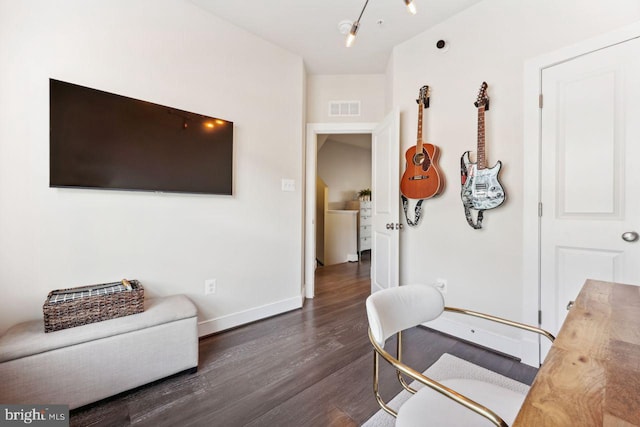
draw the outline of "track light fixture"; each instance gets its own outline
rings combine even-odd
[[[404,0],[406,5],[408,9],[411,14],[415,15],[417,12],[415,5],[413,2],[413,0]]]
[[[350,30],[346,40],[346,47],[350,47],[353,43],[357,34],[362,16],[368,4],[369,0],[366,0],[357,20],[353,23]],[[417,11],[413,0],[404,0],[405,5],[407,6],[408,10],[411,14],[415,15]]]
[[[357,32],[359,28],[359,24],[365,10],[368,4],[369,0],[366,0],[357,20],[353,23],[350,30],[346,40],[346,47],[351,47],[355,39]]]
[[[347,36],[346,43],[346,47],[350,47],[353,43],[355,39],[359,26],[359,21],[355,21],[352,25],[350,30]]]

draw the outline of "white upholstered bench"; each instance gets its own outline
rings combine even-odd
[[[0,339],[0,404],[64,404],[73,409],[183,371],[197,369],[198,355],[197,310],[191,301],[183,295],[165,297],[145,300],[145,312],[45,334],[42,319],[21,323],[9,329]]]

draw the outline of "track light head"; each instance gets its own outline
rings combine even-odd
[[[418,12],[417,11],[414,3],[413,0],[404,0],[405,3],[410,13],[414,15]]]
[[[365,10],[368,4],[369,0],[365,0],[364,5],[357,20],[352,25],[346,40],[346,47],[350,47],[353,43],[355,39],[359,26],[360,21]],[[413,0],[404,0],[406,6],[411,14],[416,14],[416,9]],[[342,33],[342,25],[348,21],[343,21],[338,25]],[[381,23],[381,21],[378,22]]]
[[[357,32],[359,28],[359,22],[357,21],[352,25],[346,40],[346,47],[351,47],[354,41],[357,34]]]

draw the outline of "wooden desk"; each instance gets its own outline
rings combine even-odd
[[[513,425],[522,427],[541,426],[640,426],[640,287],[588,280],[583,287],[567,317],[551,349],[538,373]]]

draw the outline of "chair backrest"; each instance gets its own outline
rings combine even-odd
[[[444,299],[441,293],[433,287],[428,285],[406,285],[379,291],[369,296],[366,301],[366,307],[369,324],[373,336],[378,345],[383,346],[387,339],[398,332],[434,319],[441,315],[444,309]]]

